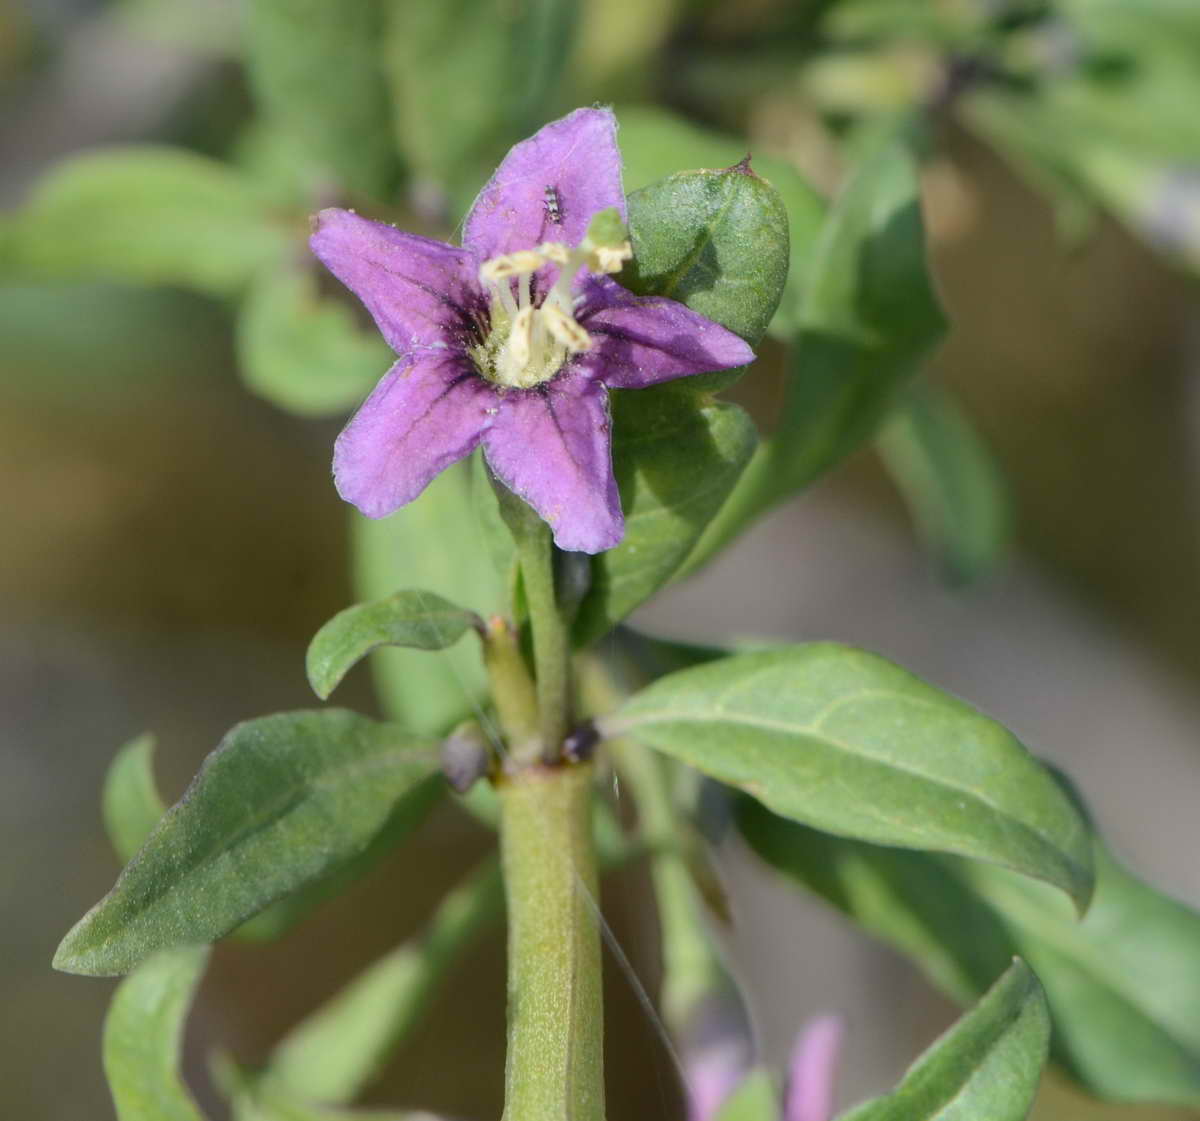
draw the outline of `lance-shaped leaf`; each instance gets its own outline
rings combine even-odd
[[[1051,776],[1005,728],[877,655],[833,644],[811,644],[743,654],[665,676],[638,694],[602,723],[606,734],[628,734],[750,794],[777,813],[828,832],[889,845],[957,854],[1002,865],[1060,887],[1084,910],[1092,889],[1090,836],[1085,821]]]
[[[321,627],[309,645],[306,662],[308,679],[315,693],[322,699],[326,699],[350,669],[371,651],[382,646],[400,646],[435,652],[452,646],[472,627],[482,634],[483,623],[475,613],[458,607],[441,596],[418,589],[409,589],[372,603],[358,604],[343,610]]]
[[[246,7],[246,40],[249,81],[263,117],[274,127],[284,132],[307,161],[310,181],[327,189],[330,183],[356,194],[384,198],[397,173],[396,159],[390,136],[390,107],[380,57],[381,16],[379,0],[346,0],[332,5],[322,0],[250,0]]]
[[[314,273],[294,268],[280,268],[259,274],[239,310],[236,341],[239,365],[243,380],[252,391],[283,409],[306,417],[345,414],[363,399],[395,358],[377,335],[359,329],[347,304],[319,296]]]
[[[66,936],[55,957],[56,968],[92,975],[122,974],[157,950],[213,941],[259,910],[364,848],[397,804],[437,769],[436,745],[344,710],[271,715],[236,726],[207,760],[181,800],[161,820],[113,888]]]
[[[1015,953],[1028,960],[1043,983],[1054,1023],[1052,1056],[1092,1094],[1117,1101],[1200,1105],[1200,1009],[1193,995],[1200,990],[1200,915],[1133,877],[1096,841],[1096,888],[1088,914],[1080,921],[1054,892],[996,868],[833,837],[776,817],[746,798],[738,803],[738,827],[757,853],[781,872],[817,893],[874,935],[910,957],[942,991],[965,1005],[982,993]]]
[[[497,864],[491,860],[444,898],[423,935],[379,959],[331,1000],[290,1031],[277,1045],[262,1076],[266,1082],[283,1086],[298,1097],[326,1103],[345,1103],[354,1100],[377,1074],[390,1053],[418,1023],[438,985],[474,937],[503,911],[503,890]]]
[[[123,746],[114,758],[106,773],[102,795],[102,810],[106,831],[120,861],[127,864],[167,809],[158,792],[153,773],[152,761],[156,742],[151,734],[143,734]]]
[[[477,515],[477,502],[495,502],[493,495],[474,495],[473,484],[487,486],[482,471],[473,479],[470,465],[464,461],[441,473],[415,501],[387,518],[374,520],[352,515],[353,572],[356,596],[364,600],[380,599],[404,587],[424,587],[485,616],[507,608],[506,585],[489,552],[489,540]],[[464,644],[430,657],[405,649],[379,649],[371,658],[385,713],[424,734],[442,734],[467,717],[486,697],[486,680],[478,652]]]
[[[259,942],[275,940],[304,920],[325,902],[336,897],[364,876],[411,834],[445,793],[445,784],[435,781],[422,783],[398,802],[365,847],[334,863],[323,873],[280,898],[237,927],[231,936],[244,941]]]
[[[953,400],[928,384],[918,380],[880,431],[876,447],[911,511],[919,531],[946,581],[964,585],[987,575],[994,567],[1007,544],[1011,523],[1007,489],[991,453]]]
[[[191,947],[161,952],[145,961],[117,987],[104,1023],[103,1062],[118,1121],[203,1121],[203,1116],[178,1074],[181,1039],[186,1016],[209,955],[206,947]]]
[[[580,605],[575,624],[575,641],[582,645],[602,635],[676,575],[709,521],[735,485],[758,440],[752,420],[740,407],[729,403],[699,400],[686,390],[670,385],[627,394],[613,393],[614,467],[625,515],[625,536],[617,547],[592,558],[590,587]]]
[[[788,213],[775,187],[755,174],[748,161],[720,171],[699,170],[677,173],[631,194],[628,199],[629,224],[634,260],[622,273],[620,282],[638,294],[668,297],[729,328],[753,346],[761,340],[782,298],[789,265]],[[687,377],[678,383],[693,392],[712,392],[732,384],[743,371],[735,370]]]
[[[361,877],[418,825],[444,789],[440,783],[425,783],[397,803],[388,817],[364,849],[331,866],[325,873],[266,907],[232,932],[235,938],[251,941],[275,940],[309,915],[315,908]],[[157,789],[152,767],[155,738],[148,734],[136,738],[118,752],[106,774],[102,800],[106,830],[122,864],[130,861],[167,809]]]
[[[7,227],[0,248],[0,272],[21,277],[113,280],[149,284],[176,284],[219,296],[242,289],[256,272],[279,261],[302,231],[291,232],[273,218],[248,181],[228,166],[195,153],[163,147],[114,148],[74,157],[56,168],[40,181],[17,221]]]
[[[660,107],[638,106],[619,108],[620,131],[618,137],[624,161],[624,186],[632,194],[682,170],[731,168],[747,155],[745,140],[710,131]],[[825,212],[825,202],[788,161],[756,152],[753,158],[754,170],[775,189],[785,208],[788,228],[789,259],[783,295],[767,330],[774,336],[788,340],[798,327],[802,292],[811,264],[814,246]]]
[[[976,1006],[928,1049],[907,1073],[895,1091],[844,1114],[839,1121],[1023,1121],[1031,1108],[1047,1053],[1050,1023],[1042,988],[1030,968],[1018,959]]]
[[[703,563],[760,513],[799,491],[870,436],[894,402],[897,393],[942,336],[945,325],[928,273],[915,163],[904,140],[893,137],[871,145],[829,213],[805,287],[800,328],[793,346],[782,411],[774,434],[759,449],[720,514],[709,527],[689,561],[688,571]]]

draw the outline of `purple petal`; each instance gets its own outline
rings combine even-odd
[[[754,359],[754,352],[739,336],[676,301],[659,297],[637,297],[607,277],[589,277],[584,287],[585,302],[578,318],[597,344],[579,360],[596,379],[613,388],[640,388],[680,377],[746,365]]]
[[[501,396],[499,411],[484,437],[485,454],[494,472],[511,490],[525,500],[551,526],[556,544],[564,550],[597,553],[617,545],[623,536],[624,522],[612,469],[607,394],[603,387],[588,380],[571,367],[546,384],[530,390],[510,390]]]
[[[799,1036],[793,1048],[785,1097],[784,1121],[828,1121],[833,1115],[833,1086],[842,1044],[843,1026],[841,1019],[835,1016],[821,1016],[809,1021]]]
[[[324,209],[315,218],[310,247],[327,268],[364,303],[391,348],[403,357],[417,348],[457,343],[469,326],[470,314],[484,306],[478,287],[476,262],[463,250],[371,221],[346,210]]]
[[[395,363],[336,440],[333,471],[339,494],[370,518],[384,517],[416,498],[437,474],[476,448],[497,404],[495,391],[460,357],[443,353]]]
[[[543,127],[533,136],[513,147],[477,198],[465,221],[463,245],[480,260],[533,247],[544,241],[562,242],[574,246],[581,242],[594,213],[615,206],[624,220],[626,213],[621,177],[621,160],[616,141],[616,120],[611,110],[583,108]]]

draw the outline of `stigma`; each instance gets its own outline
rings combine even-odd
[[[582,243],[575,248],[556,241],[492,258],[480,265],[479,280],[491,299],[488,333],[470,353],[481,376],[498,385],[511,388],[529,389],[552,379],[573,356],[591,349],[594,340],[575,317],[574,280],[583,269],[608,274],[619,272],[633,252],[622,225],[614,236],[613,216],[603,211],[594,218]],[[547,265],[558,267],[558,276],[543,298],[535,304],[533,275]]]

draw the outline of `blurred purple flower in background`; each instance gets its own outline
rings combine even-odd
[[[619,543],[625,527],[612,468],[607,388],[641,388],[692,374],[745,365],[754,355],[742,339],[671,299],[634,296],[610,278],[632,254],[624,229],[625,210],[615,118],[607,109],[579,109],[512,148],[466,217],[462,249],[361,218],[349,210],[328,209],[317,215],[311,245],[318,258],[361,299],[399,359],[343,431],[335,448],[334,473],[339,493],[369,517],[383,517],[416,498],[434,476],[481,445],[493,472],[550,524],[559,548],[596,554]]]
[[[710,1024],[704,1036],[685,1048],[685,1071],[687,1087],[689,1121],[717,1121],[724,1106],[741,1088],[753,1071],[748,1028],[734,1018],[723,1033]],[[843,1022],[838,1016],[824,1015],[811,1019],[799,1034],[792,1049],[783,1098],[781,1121],[832,1121],[834,1110],[834,1087],[843,1039]]]
[[[833,1116],[834,1084],[841,1051],[844,1028],[842,1020],[838,1016],[824,1015],[810,1020],[798,1036],[792,1050],[784,1099],[783,1121],[829,1121]]]

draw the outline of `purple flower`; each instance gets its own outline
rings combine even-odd
[[[514,146],[480,194],[466,219],[461,249],[361,218],[349,210],[327,209],[317,215],[311,243],[315,255],[363,301],[398,359],[343,431],[334,450],[334,476],[339,493],[369,517],[383,517],[416,498],[437,474],[481,445],[493,472],[550,524],[559,548],[596,554],[619,543],[625,527],[612,466],[607,388],[641,388],[683,376],[744,365],[754,357],[745,341],[671,299],[635,297],[610,278],[632,254],[624,233],[625,207],[614,116],[606,109],[580,109]]]
[[[687,1085],[688,1121],[718,1121],[722,1108],[739,1089],[752,1070],[752,1061],[749,1051],[748,1026],[735,1019],[721,1031],[713,1020],[699,1039],[700,1046],[686,1047],[684,1064]],[[829,1121],[833,1116],[834,1086],[842,1045],[843,1023],[838,1016],[822,1015],[809,1021],[796,1039],[791,1055],[782,1106],[781,1121]]]

